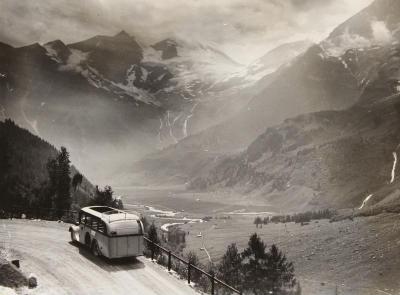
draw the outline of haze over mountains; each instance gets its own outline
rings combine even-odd
[[[189,182],[189,188],[204,190],[223,190],[247,196],[249,202],[266,203],[293,210],[304,209],[310,207],[357,207],[369,193],[376,192],[375,202],[383,202],[389,191],[395,191],[395,184],[389,184],[393,162],[392,153],[398,149],[398,123],[397,102],[400,85],[398,32],[400,21],[399,10],[393,9],[398,3],[384,0],[376,2],[337,28],[327,39],[311,48],[275,73],[263,90],[250,101],[247,107],[224,122],[201,133],[185,139],[178,144],[137,163],[135,172],[142,177],[141,181],[153,178],[155,183],[176,182]],[[307,115],[295,116],[321,110],[327,111]],[[157,163],[162,163],[156,170]]]
[[[391,156],[399,143],[397,103],[400,82],[400,4],[394,0],[376,0],[368,7],[336,28],[327,39],[318,44],[302,41],[283,44],[247,66],[241,65],[211,45],[175,39],[162,40],[148,47],[123,31],[113,36],[97,36],[68,46],[60,40],[17,48],[0,43],[0,105],[2,118],[10,117],[52,143],[69,146],[75,163],[91,178],[105,179],[119,185],[168,184],[187,184],[190,188],[202,190],[233,190],[256,202],[266,202],[288,207],[290,203],[293,210],[310,207],[356,206],[367,192],[374,192],[385,188],[392,160]]]
[[[257,88],[253,87],[263,72],[273,72],[285,59],[286,52],[281,53],[281,59],[275,62],[268,58],[258,61],[257,70],[251,69],[255,74],[248,74],[246,67],[235,62],[225,54],[209,45],[169,39],[161,41],[149,47],[142,47],[135,38],[122,31],[114,36],[96,36],[87,40],[67,45],[59,39],[42,45],[37,44],[16,48],[2,43],[0,57],[0,81],[2,118],[11,117],[19,124],[57,145],[69,145],[73,159],[91,175],[103,179],[122,164],[136,160],[148,153],[177,142],[189,135],[221,121],[245,105]],[[99,158],[105,170],[97,170]],[[291,48],[287,54],[288,59],[295,54]]]

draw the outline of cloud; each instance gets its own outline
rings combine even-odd
[[[364,37],[357,34],[350,34],[348,29],[346,29],[333,43],[330,39],[326,43],[322,44],[325,49],[329,54],[330,55],[335,56],[339,56],[345,53],[345,51],[351,48],[362,48],[367,47],[372,45],[370,40]]]
[[[39,41],[43,43],[56,39],[62,39],[65,43],[74,42],[100,34],[114,34],[123,29],[137,37],[141,42],[148,43],[154,42],[163,38],[176,36],[187,39],[218,44],[220,48],[241,62],[249,62],[280,43],[307,38],[317,41],[324,37],[337,25],[370,3],[373,0],[290,0],[286,1],[276,0],[137,0],[60,0],[56,1],[52,0],[1,0],[0,7],[3,16],[0,20],[0,40],[17,45],[21,45]]]
[[[392,35],[389,29],[388,29],[383,21],[373,21],[371,24],[372,32],[374,40],[379,44],[385,44],[389,43],[392,39]]]

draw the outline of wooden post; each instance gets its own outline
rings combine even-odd
[[[191,265],[192,264],[188,263],[188,284],[190,284],[191,280]]]
[[[211,295],[214,295],[215,289],[215,274],[212,274],[211,281]]]
[[[168,251],[168,271],[171,271],[171,251]]]
[[[153,242],[151,242],[152,247],[151,248],[151,259],[153,262],[154,258],[154,246],[155,246]]]

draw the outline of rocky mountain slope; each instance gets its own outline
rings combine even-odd
[[[140,177],[144,170],[147,175],[139,179],[152,179],[162,182],[162,170],[169,176],[178,175],[179,180],[185,175],[184,179],[188,180],[191,176],[190,169],[190,164],[179,159],[187,157],[192,159],[193,164],[202,162],[243,149],[249,144],[269,126],[276,124],[287,118],[312,111],[345,109],[355,103],[363,91],[359,80],[344,61],[345,57],[337,57],[329,56],[319,45],[314,45],[290,63],[280,68],[271,75],[267,76],[257,83],[265,85],[259,93],[251,99],[245,107],[226,120],[199,133],[184,139],[177,144],[155,154],[148,156],[134,166]],[[157,162],[163,163],[162,169],[153,169]],[[194,171],[198,170],[193,167]]]
[[[380,191],[381,195],[372,199],[382,201],[388,192],[395,188],[395,184],[387,185],[391,181],[393,157],[399,143],[398,122],[398,93],[400,89],[399,54],[400,50],[394,29],[397,10],[391,11],[396,4],[389,1],[377,0],[369,7],[341,25],[324,41],[309,48],[306,52],[278,71],[268,86],[250,101],[247,108],[226,121],[199,134],[187,138],[177,145],[150,156],[138,163],[132,177],[138,176],[139,181],[153,179],[161,183],[170,181],[190,183],[190,188],[204,190],[227,190],[235,192],[263,203],[269,203],[296,210],[313,207],[358,207],[368,195]],[[388,29],[392,37],[383,42],[374,32],[377,20]],[[365,38],[369,42],[359,43],[342,43],[349,35],[354,39]],[[373,33],[361,35],[364,30]],[[359,24],[365,27],[362,31]]]
[[[253,142],[249,146],[243,153],[221,160],[211,171],[193,180],[191,184],[192,188],[207,189],[235,188],[242,193],[269,203],[275,203],[287,208],[324,207],[359,207],[368,195],[374,195],[374,201],[382,201],[388,193],[397,189],[396,175],[397,169],[397,154],[400,141],[399,121],[400,117],[400,45],[392,45],[363,51],[367,56],[373,52],[374,58],[381,57],[379,64],[375,64],[374,72],[376,76],[365,85],[359,100],[352,108],[340,111],[325,111],[302,115],[285,121],[281,124],[269,128]],[[351,50],[348,55],[355,53]]]

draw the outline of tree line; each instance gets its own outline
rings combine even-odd
[[[265,225],[269,223],[287,223],[291,222],[300,223],[306,223],[312,221],[310,220],[330,219],[337,214],[336,210],[324,209],[325,210],[307,211],[302,213],[298,213],[291,215],[277,215],[261,218],[259,215],[255,218],[253,223],[255,224],[257,228],[260,226]]]

